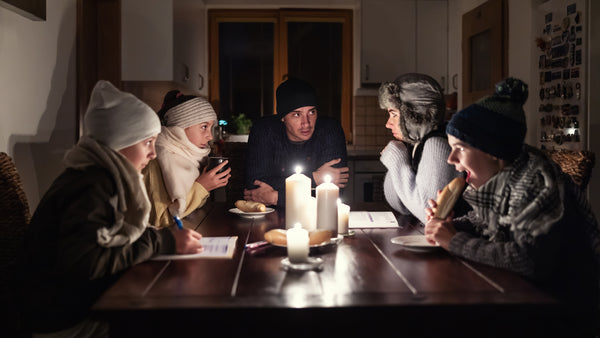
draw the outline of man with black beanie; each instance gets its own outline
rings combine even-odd
[[[330,175],[333,183],[341,188],[345,187],[348,181],[347,153],[344,133],[339,121],[329,117],[317,116],[317,96],[313,87],[303,80],[291,78],[279,85],[276,92],[277,114],[264,117],[254,124],[250,132],[246,158],[244,199],[263,203],[267,205],[276,205],[285,208],[285,179],[295,173],[295,167],[300,165],[303,174],[311,178],[313,187],[324,182],[324,175]]]

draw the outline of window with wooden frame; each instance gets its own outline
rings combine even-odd
[[[219,115],[220,119],[229,120],[234,116],[242,113],[254,120],[263,116],[276,113],[275,90],[280,83],[289,77],[303,78],[314,86],[319,96],[319,114],[337,118],[343,126],[347,141],[351,141],[352,129],[352,10],[340,10],[275,9],[271,10],[224,10],[212,9],[208,11],[209,25],[209,98]]]

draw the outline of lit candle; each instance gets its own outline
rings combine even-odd
[[[349,223],[349,218],[350,206],[342,203],[340,199],[337,200],[338,214],[338,233],[341,234],[346,234],[348,233]]]
[[[304,263],[308,261],[309,247],[309,238],[308,231],[302,228],[302,226],[298,223],[291,228],[287,230],[287,248],[288,258],[291,263]]]
[[[286,200],[286,211],[285,215],[286,219],[286,229],[289,229],[297,223],[299,223],[306,228],[309,224],[307,222],[307,201],[311,195],[311,179],[301,173],[301,167],[297,166],[295,169],[296,173],[288,177],[285,182],[286,186],[285,190]]]
[[[317,218],[316,213],[317,205],[317,201],[315,197],[310,196],[307,201],[306,207],[304,211],[303,216],[305,219],[304,223],[302,223],[303,227],[304,228],[310,231],[311,230],[315,230],[316,228],[316,220]]]
[[[317,229],[327,230],[331,230],[332,234],[332,237],[337,237],[338,220],[337,209],[337,200],[339,197],[339,189],[335,184],[331,183],[331,176],[325,175],[323,183],[316,187],[317,211]]]

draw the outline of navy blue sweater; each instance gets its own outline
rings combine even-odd
[[[279,193],[277,206],[285,208],[285,179],[295,173],[295,167],[299,164],[302,168],[302,173],[311,178],[313,187],[316,185],[312,173],[325,163],[339,157],[342,161],[333,167],[347,167],[347,159],[346,142],[342,127],[338,121],[329,117],[319,116],[316,121],[314,133],[308,141],[300,143],[290,141],[287,135],[285,126],[279,115],[266,116],[253,124],[249,137],[248,150],[246,155],[245,184],[247,189],[255,189],[254,180],[259,180],[268,184]]]

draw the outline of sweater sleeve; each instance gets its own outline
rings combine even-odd
[[[252,189],[256,188],[253,181],[258,180],[266,183],[281,194],[284,187],[284,179],[279,175],[275,174],[278,167],[275,160],[278,151],[282,146],[280,142],[283,142],[280,135],[274,129],[278,127],[277,121],[271,117],[258,121],[252,128],[249,136],[248,147],[246,154],[245,181],[246,189]]]
[[[520,246],[514,241],[502,242],[492,242],[487,239],[462,231],[456,233],[452,238],[449,245],[449,251],[452,253],[467,259],[496,267],[507,269],[528,277],[533,277],[534,273],[534,264],[528,253],[527,248]]]
[[[391,206],[401,213],[415,215],[421,222],[426,223],[425,208],[429,207],[427,200],[436,199],[438,191],[444,188],[452,179],[462,175],[446,162],[450,152],[450,148],[446,140],[440,137],[431,137],[425,142],[417,172],[412,169],[411,157],[405,145],[399,141],[391,141],[381,154],[381,161],[388,169],[384,182],[384,192],[386,199]]]
[[[73,199],[66,204],[60,219],[61,229],[57,245],[58,249],[57,268],[62,274],[94,279],[117,273],[148,259],[159,253],[173,253],[175,249],[175,239],[168,229],[159,230],[148,226],[140,237],[133,242],[122,246],[110,247],[103,247],[97,243],[97,231],[101,228],[111,228],[115,220],[114,210],[112,204],[116,198],[111,191],[112,183],[107,178],[97,180],[81,191],[78,197]]]
[[[333,119],[325,119],[321,122],[323,124],[320,129],[320,138],[316,140],[322,152],[318,166],[319,167],[325,163],[334,159],[340,158],[341,162],[333,166],[338,168],[347,166],[347,152],[346,141],[343,129],[339,122]],[[325,147],[322,145],[328,145]]]

